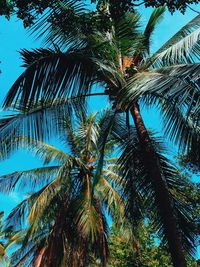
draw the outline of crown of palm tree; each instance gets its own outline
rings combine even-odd
[[[0,180],[2,191],[9,192],[17,189],[19,190],[28,186],[29,190],[34,189],[34,193],[32,193],[13,210],[7,219],[7,223],[16,227],[23,227],[23,220],[28,214],[28,230],[25,231],[22,246],[13,256],[13,266],[28,266],[33,263],[37,266],[60,266],[60,264],[75,264],[72,266],[84,266],[86,265],[92,252],[96,257],[101,259],[102,266],[105,266],[107,259],[107,221],[105,213],[107,209],[115,218],[118,213],[121,218],[123,211],[122,200],[119,193],[121,187],[119,176],[116,171],[115,159],[109,159],[108,156],[111,152],[113,147],[113,142],[107,143],[105,149],[106,157],[103,162],[103,168],[100,174],[98,170],[98,162],[100,158],[102,138],[104,134],[106,114],[100,118],[98,122],[96,121],[97,114],[93,114],[86,119],[82,119],[77,123],[73,123],[66,119],[62,123],[59,128],[62,133],[62,140],[67,146],[68,153],[46,143],[27,137],[16,137],[12,143],[17,143],[17,149],[20,143],[23,148],[30,149],[36,155],[43,159],[45,165],[52,163],[56,164],[26,171],[15,172],[1,177]],[[11,147],[14,149],[15,144]]]

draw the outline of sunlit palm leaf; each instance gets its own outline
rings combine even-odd
[[[153,66],[168,66],[176,64],[194,63],[195,62],[199,59],[200,47],[200,15],[198,15],[191,21],[186,25],[161,47],[152,57],[151,60],[150,60]]]
[[[66,165],[61,166],[58,173],[57,177],[42,190],[37,198],[34,203],[29,213],[28,220],[34,222],[34,223],[39,220],[39,218],[42,214],[45,209],[49,204],[54,197],[58,194],[60,190],[62,185],[62,182],[64,179],[67,184],[68,180],[68,175],[69,170],[68,169],[70,166],[68,164],[64,164]]]
[[[54,146],[44,142],[40,141],[38,141],[27,136],[19,136],[21,137],[16,137],[15,140],[20,143],[21,143],[21,147],[27,149],[31,149],[34,154],[43,160],[45,165],[53,162],[57,162],[59,164],[64,164],[68,163],[70,165],[68,166],[73,165],[73,160],[75,160],[75,158],[67,153],[59,149]]]
[[[99,179],[99,182],[97,188],[97,192],[99,192],[102,196],[108,210],[113,216],[114,217],[112,218],[117,217],[122,219],[124,215],[124,210],[122,197],[120,195],[120,189],[118,185],[118,188],[119,192],[115,189],[115,185],[110,184],[103,176]],[[116,187],[117,189],[117,186]]]
[[[52,103],[48,103],[44,104],[40,103],[37,106],[33,107],[28,111],[21,106],[17,105],[16,109],[13,110],[14,114],[8,116],[0,119],[0,135],[1,143],[0,141],[1,155],[2,157],[6,157],[12,150],[17,148],[18,143],[15,138],[19,136],[28,136],[33,138],[33,139],[42,141],[48,139],[56,134],[60,134],[60,129],[63,122],[63,116],[69,118],[73,115],[73,111],[77,104],[75,99],[68,99],[66,100],[62,99],[58,100],[57,98],[52,105]],[[79,100],[78,104],[81,111],[85,110]],[[12,141],[15,140],[15,142]]]
[[[166,68],[156,69],[156,72],[145,72],[136,74],[129,82],[126,88],[121,90],[120,97],[124,103],[123,105],[128,106],[135,101],[141,96],[147,94],[156,96],[157,95],[161,97],[174,100],[176,99],[176,105],[184,105],[193,106],[194,109],[198,108],[199,96],[199,92],[197,83],[199,78],[200,70],[200,64],[196,64],[186,65],[179,65],[171,67]],[[191,97],[195,94],[195,99]]]

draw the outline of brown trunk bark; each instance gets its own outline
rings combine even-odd
[[[177,222],[176,218],[174,214],[172,203],[167,189],[165,181],[161,173],[160,164],[157,158],[155,151],[153,147],[148,133],[140,113],[139,106],[136,102],[132,107],[131,112],[135,125],[137,132],[138,138],[141,144],[143,151],[143,156],[144,164],[148,171],[153,183],[157,202],[159,207],[159,213],[161,217],[164,226],[167,239],[174,267],[186,267],[186,263],[184,253],[182,247],[181,238],[177,228]]]
[[[46,248],[44,247],[40,249],[36,255],[34,262],[34,267],[41,267],[42,258],[45,252]]]
[[[101,265],[102,267],[106,267],[107,261],[107,255],[106,246],[106,242],[104,234],[104,229],[102,219],[99,220],[101,220],[100,223],[101,238],[102,254],[102,260]]]
[[[60,208],[59,212],[58,214],[49,239],[48,245],[46,249],[45,254],[42,259],[41,266],[48,267],[58,267],[60,263],[60,258],[58,258],[57,252],[61,253],[64,251],[63,244],[62,234],[64,226],[65,220],[64,220],[66,212],[65,201]]]
[[[135,239],[134,242],[134,247],[136,250],[138,258],[139,257],[141,257],[141,253],[139,243],[137,239]]]

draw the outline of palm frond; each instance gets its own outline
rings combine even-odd
[[[166,10],[165,5],[162,7],[154,9],[151,15],[144,31],[145,41],[146,45],[145,45],[147,48],[147,52],[150,53],[150,49],[151,39],[152,35],[155,30],[155,29],[158,24],[162,19],[165,11]]]
[[[22,249],[21,245],[13,254],[12,252],[11,259],[11,263],[13,267],[22,267],[31,266],[31,264],[34,259],[34,252],[37,251],[38,248],[40,244],[38,244],[38,242],[33,243],[30,239],[29,242],[29,246],[25,247]],[[35,239],[34,241],[36,241]]]
[[[59,125],[59,131],[61,134],[61,141],[65,144],[67,144],[67,146],[70,150],[70,153],[74,156],[79,157],[80,149],[79,150],[80,141],[78,137],[77,138],[77,133],[76,120],[70,117],[65,117]]]
[[[34,154],[43,160],[45,165],[51,163],[55,161],[58,164],[64,164],[68,163],[70,165],[68,166],[73,165],[73,161],[75,161],[75,159],[74,157],[59,149],[54,146],[44,142],[33,139],[28,136],[20,136],[15,138],[15,141],[20,143],[22,148],[27,149],[31,149],[31,150],[33,153]]]
[[[7,157],[11,152],[12,154],[12,149],[17,149],[17,142],[16,137],[21,136],[28,136],[36,140],[41,140],[39,141],[47,140],[55,134],[61,135],[60,129],[63,122],[63,116],[68,118],[73,117],[74,113],[74,109],[77,110],[77,103],[79,107],[79,111],[84,111],[84,107],[82,106],[80,102],[76,103],[76,99],[66,99],[68,100],[60,99],[56,99],[53,104],[49,103],[44,104],[40,103],[28,111],[19,105],[14,109],[13,114],[1,119],[0,120],[0,134],[1,140],[0,145],[2,157]],[[15,140],[15,142],[12,141]]]
[[[28,216],[28,220],[33,222],[36,223],[42,214],[45,209],[49,204],[54,197],[58,194],[62,187],[62,182],[65,181],[65,183],[69,182],[69,177],[70,168],[69,164],[64,164],[64,165],[60,167],[58,174],[54,180],[45,187],[43,189],[38,196],[33,205],[30,211]]]
[[[170,101],[170,103],[167,101],[162,101],[161,106],[162,109],[163,123],[166,135],[168,136],[170,140],[179,145],[179,150],[184,153],[185,152],[191,149],[193,143],[194,143],[198,144],[200,136],[200,130],[196,120],[186,114],[177,106],[176,106],[174,102]]]
[[[89,153],[91,153],[94,148],[97,147],[97,143],[99,134],[99,130],[98,126],[95,121],[97,117],[97,113],[93,113],[85,119],[81,120],[80,125],[77,130],[76,136],[79,141],[81,147],[82,145],[82,149],[85,150],[86,154]]]
[[[41,102],[44,103],[53,103],[56,98],[63,98],[65,99],[70,96],[80,96],[80,102],[84,100],[83,96],[90,92],[92,84],[95,78],[95,70],[94,72],[95,65],[88,56],[84,55],[81,51],[77,52],[69,51],[66,53],[61,52],[57,47],[56,50],[48,49],[36,49],[32,51],[22,50],[21,52],[26,69],[13,85],[8,94],[4,103],[4,107],[16,106],[17,104],[25,108],[29,108]]]
[[[119,19],[119,21],[115,21],[114,28],[114,32],[112,38],[112,46],[116,47],[116,56],[117,54],[123,58],[126,54],[127,57],[128,55],[132,56],[139,46],[139,42],[141,45],[142,36],[139,30],[140,22],[139,24],[140,19],[140,15],[136,12],[134,14],[130,13],[125,14],[124,16]]]
[[[74,201],[73,208],[75,212],[75,219],[76,223],[80,229],[86,236],[91,238],[93,242],[97,239],[98,227],[99,215],[96,210],[93,202],[91,181],[88,174],[86,174],[85,181],[84,181],[82,189],[80,193]]]
[[[37,192],[29,195],[20,203],[12,210],[6,219],[6,224],[8,227],[10,226],[14,227],[15,230],[23,229],[25,225],[25,221],[30,210],[34,202],[37,198],[39,195],[41,191],[42,193],[43,188]]]
[[[1,176],[0,179],[0,191],[4,193],[9,193],[15,190],[30,189],[35,189],[36,186],[41,186],[46,184],[50,182],[54,177],[57,173],[60,167],[61,166],[50,166],[52,167],[47,167],[37,168],[25,171],[20,171],[5,175]]]
[[[131,137],[129,141],[125,143],[124,151],[119,160],[120,167],[123,174],[123,178],[126,180],[125,193],[127,197],[127,213],[132,219],[134,224],[134,218],[135,210],[137,215],[140,207],[147,209],[147,215],[152,210],[154,214],[154,224],[163,240],[168,240],[169,247],[171,247],[173,242],[170,238],[171,225],[167,225],[166,210],[162,210],[161,205],[163,195],[160,195],[159,183],[156,182],[144,165],[143,150],[136,138]],[[185,250],[190,253],[194,253],[194,249],[196,236],[193,218],[193,210],[191,204],[179,196],[184,194],[185,184],[175,168],[164,155],[166,151],[160,140],[151,136],[152,144],[156,152],[157,161],[159,162],[160,170],[162,174],[170,203],[174,207],[173,211],[173,215],[176,221],[176,226],[181,238],[182,244]],[[129,200],[128,196],[132,196]],[[134,195],[131,194],[133,190]]]
[[[158,69],[155,70],[155,72],[147,72],[139,73],[133,76],[128,83],[127,87],[122,89],[119,96],[122,100],[122,104],[126,107],[135,101],[141,96],[147,94],[151,94],[155,96],[157,95],[164,98],[171,99],[175,100],[177,105],[186,105],[190,107],[193,106],[193,110],[198,110],[199,93],[198,86],[198,82],[200,70],[200,64],[196,63],[197,64],[185,65],[180,65]],[[194,95],[196,97],[191,97]]]
[[[198,15],[191,21],[187,24],[170,39],[150,58],[150,64],[154,66],[170,66],[176,64],[189,64],[194,63],[199,59],[200,47],[200,15]]]
[[[116,112],[114,112],[111,110],[107,110],[100,120],[99,123],[99,130],[100,128],[99,135],[98,143],[97,147],[99,151],[98,159],[94,181],[93,187],[95,188],[96,184],[97,185],[102,173],[106,151],[106,146],[109,142],[111,137],[111,135],[113,128],[116,123]]]
[[[124,215],[124,209],[122,197],[120,195],[120,189],[118,185],[118,187],[113,184],[111,184],[102,176],[99,180],[96,190],[102,197],[103,200],[106,204],[107,209],[111,215],[115,218],[122,220],[122,219]]]

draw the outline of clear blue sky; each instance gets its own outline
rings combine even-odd
[[[13,17],[9,22],[4,17],[0,17],[0,62],[1,60],[0,68],[3,72],[0,76],[0,102],[1,104],[7,92],[17,77],[22,73],[23,69],[20,67],[22,63],[18,51],[23,48],[29,49],[42,46],[40,42],[35,40],[23,27],[22,22]],[[157,28],[153,40],[153,49],[155,50],[158,48],[184,25],[197,15],[197,14],[190,10],[188,10],[185,15],[183,15],[177,11],[173,16],[168,12],[166,12],[164,19]],[[41,166],[41,161],[35,158],[28,152],[21,151],[12,156],[10,159],[4,162],[0,162],[0,175],[16,171],[28,169]],[[7,214],[22,198],[22,193],[18,192],[19,193],[14,193],[10,196],[0,195],[0,210],[4,210]],[[148,127],[156,128],[157,130],[161,128],[161,124],[158,113],[154,112],[149,116],[148,112],[144,110],[145,121]],[[144,25],[153,9],[140,8]],[[101,107],[105,107],[105,99],[102,103],[99,99],[93,101],[93,109],[99,110]],[[195,9],[200,10],[200,4],[194,6]]]

